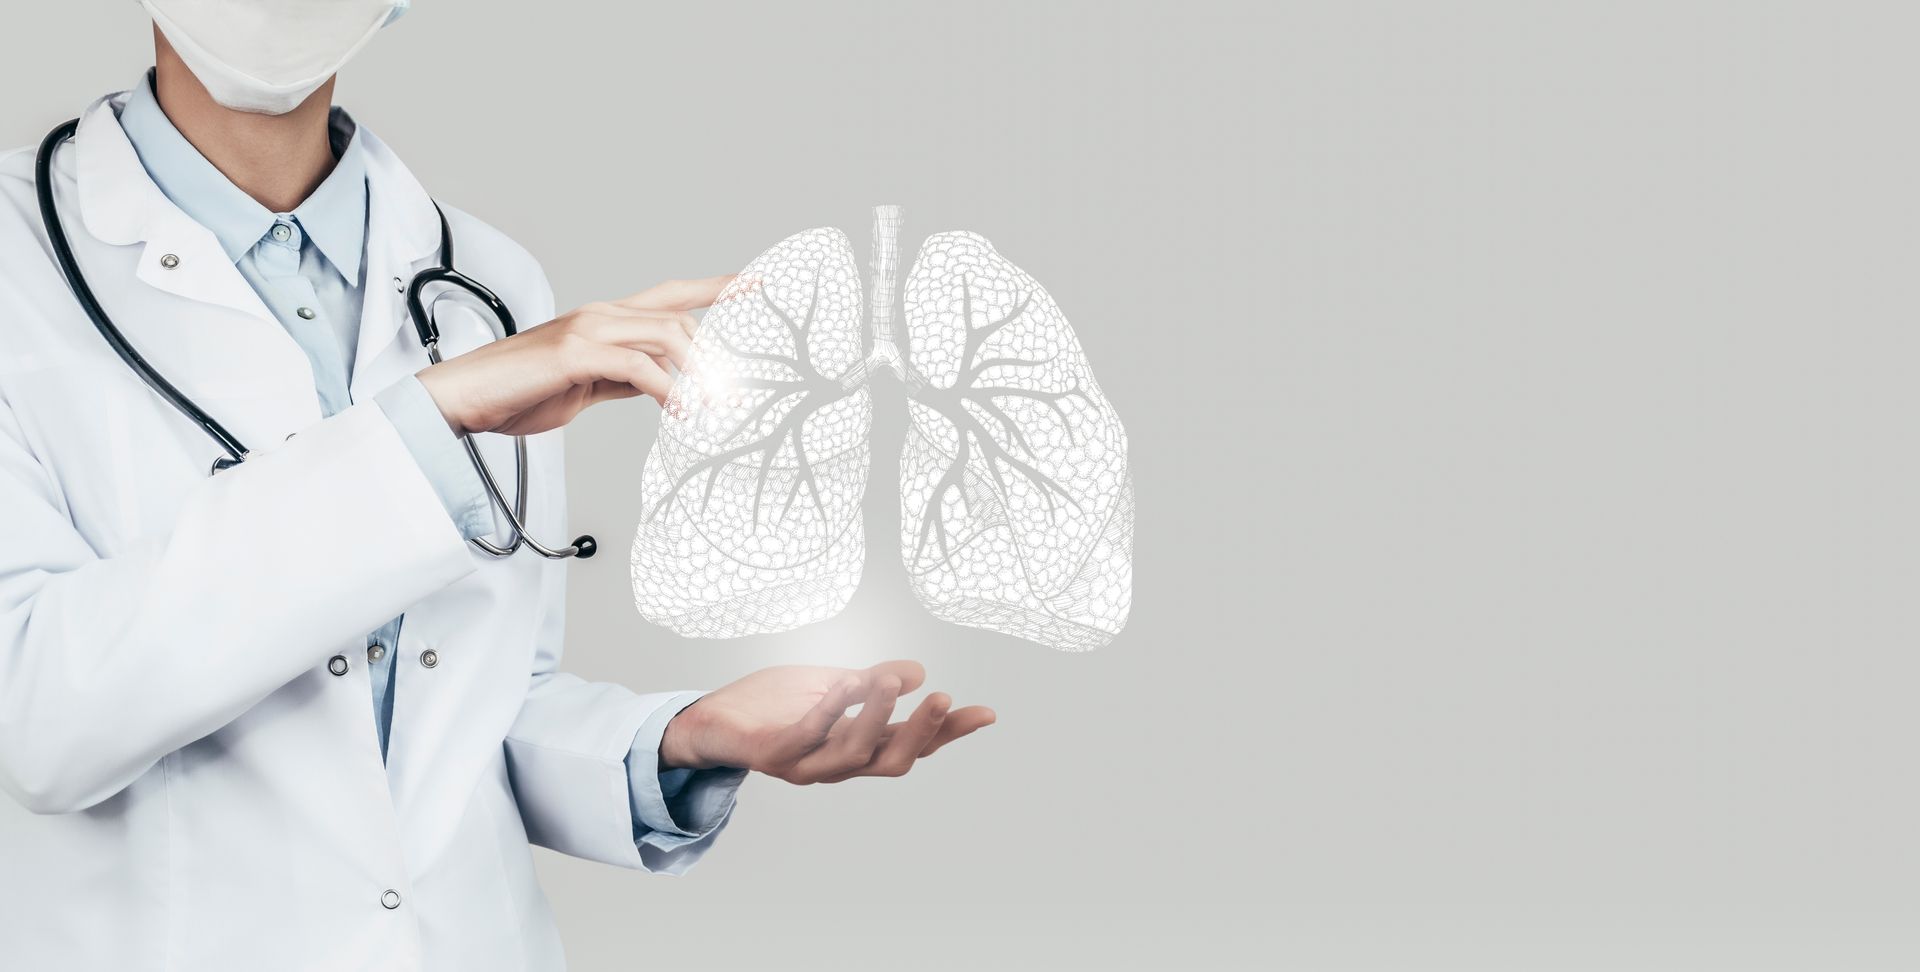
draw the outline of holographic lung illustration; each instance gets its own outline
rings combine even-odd
[[[765,252],[738,275],[702,321],[685,370],[668,400],[642,479],[643,515],[631,555],[635,600],[647,618],[685,635],[719,638],[782,630],[830,617],[843,608],[859,584],[864,553],[861,511],[869,463],[870,393],[855,381],[850,389],[843,381],[864,359],[866,342],[857,269],[845,235],[832,228],[797,234]]]
[[[1100,647],[1119,633],[1130,608],[1133,500],[1124,427],[1100,389],[1064,314],[1036,281],[972,232],[943,232],[926,240],[904,283],[904,328],[894,327],[901,209],[887,205],[875,211],[870,317],[863,328],[858,273],[844,233],[830,228],[796,234],[751,262],[704,319],[687,368],[668,403],[643,479],[645,510],[631,557],[636,604],[644,616],[686,636],[721,638],[787,630],[837,614],[858,586],[864,550],[861,508],[868,470],[869,378],[890,371],[907,387],[911,422],[900,465],[901,557],[920,602],[945,621],[1004,632],[1068,651]]]

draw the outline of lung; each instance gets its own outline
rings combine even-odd
[[[870,379],[890,371],[908,388],[909,429],[900,468],[901,558],[919,602],[945,621],[1000,631],[1067,651],[1106,645],[1125,625],[1131,602],[1133,496],[1124,426],[1099,387],[1068,321],[1044,288],[978,234],[942,232],[926,240],[904,282],[902,327],[895,328],[899,206],[875,210],[871,318],[863,321],[858,273],[846,236],[833,228],[792,236],[750,263],[708,314],[669,402],[642,480],[644,511],[632,555],[635,602],[645,617],[688,636],[718,638],[782,631],[830,617],[843,609],[859,584],[865,545],[861,514],[869,463]]]
[[[697,331],[687,366],[668,399],[642,478],[643,513],[631,553],[633,592],[642,616],[688,637],[725,638],[785,630],[838,614],[858,587],[865,551],[861,512],[869,466],[870,394],[863,382],[867,343],[857,266],[844,232],[825,227],[793,235],[754,259],[721,294]]]
[[[998,630],[1064,650],[1101,647],[1120,632],[1130,609],[1133,500],[1125,432],[1119,417],[1102,392],[1067,320],[1045,289],[978,234],[947,231],[925,241],[904,286],[910,426],[900,465],[901,555],[920,601],[944,621]]]

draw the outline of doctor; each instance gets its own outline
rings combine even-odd
[[[911,661],[858,670],[792,666],[760,671],[716,691],[640,693],[559,672],[566,563],[521,552],[494,559],[468,541],[510,534],[460,444],[471,433],[498,470],[513,462],[509,433],[530,435],[528,534],[550,542],[565,535],[560,427],[600,400],[665,395],[699,309],[726,280],[678,281],[555,317],[550,288],[534,259],[484,222],[444,206],[459,271],[493,289],[523,325],[520,335],[485,345],[482,315],[453,300],[438,309],[450,359],[432,366],[407,321],[406,283],[445,259],[434,201],[381,141],[330,104],[334,71],[405,7],[405,0],[141,0],[156,24],[156,67],[129,90],[94,103],[52,159],[50,185],[78,266],[132,348],[252,451],[241,464],[209,476],[221,449],[127,366],[90,322],[56,265],[37,205],[32,150],[0,157],[0,684],[0,864],[0,968],[95,970],[558,969],[564,964],[554,922],[534,878],[529,843],[627,867],[680,874],[723,829],[747,770],[802,783],[894,774],[994,718],[933,693],[894,723],[895,701],[924,680]]]

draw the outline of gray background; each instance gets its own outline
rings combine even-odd
[[[728,272],[796,229],[840,224],[863,246],[872,203],[906,204],[908,241],[947,227],[985,232],[1061,301],[1130,430],[1139,494],[1137,601],[1131,626],[1108,650],[1076,657],[930,621],[911,599],[893,545],[899,390],[882,392],[867,582],[844,616],[785,637],[683,643],[633,613],[623,561],[655,410],[638,402],[600,408],[573,427],[573,522],[600,535],[609,555],[572,568],[570,668],[643,688],[713,685],[764,663],[919,657],[959,700],[997,705],[1002,722],[902,779],[800,789],[756,779],[719,849],[687,879],[654,878],[539,854],[576,969],[1911,969],[1920,966],[1920,792],[1914,762],[1920,468],[1912,434],[1920,207],[1913,6],[1826,3],[1349,4],[422,2],[344,77],[340,100],[397,147],[436,194],[502,226],[545,260],[564,306],[626,293],[664,277]],[[0,142],[25,145],[149,63],[144,21],[130,1],[10,10],[0,69]]]

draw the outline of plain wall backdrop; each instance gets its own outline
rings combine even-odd
[[[872,204],[906,206],[905,247],[940,229],[975,229],[1045,284],[1067,313],[1129,430],[1140,504],[1132,625],[1106,650],[1074,656],[931,620],[913,601],[898,560],[894,472],[904,421],[897,383],[879,393],[866,582],[843,616],[787,635],[711,643],[678,640],[634,613],[624,563],[656,409],[633,401],[595,409],[570,431],[571,519],[607,552],[571,568],[569,668],[646,689],[712,686],[762,664],[918,658],[959,701],[993,703],[1002,722],[899,780],[800,789],[757,778],[717,850],[686,879],[654,878],[537,852],[576,969],[1030,969],[1887,970],[1920,968],[1920,791],[1915,768],[1920,465],[1915,450],[1920,142],[1914,118],[1920,9],[1897,3],[750,3],[422,0],[344,73],[338,100],[398,149],[433,193],[500,226],[544,260],[563,306],[625,294],[667,277],[728,273],[792,231],[837,224],[864,258]],[[133,0],[11,4],[0,32],[0,144],[27,145],[151,63],[147,26]]]

